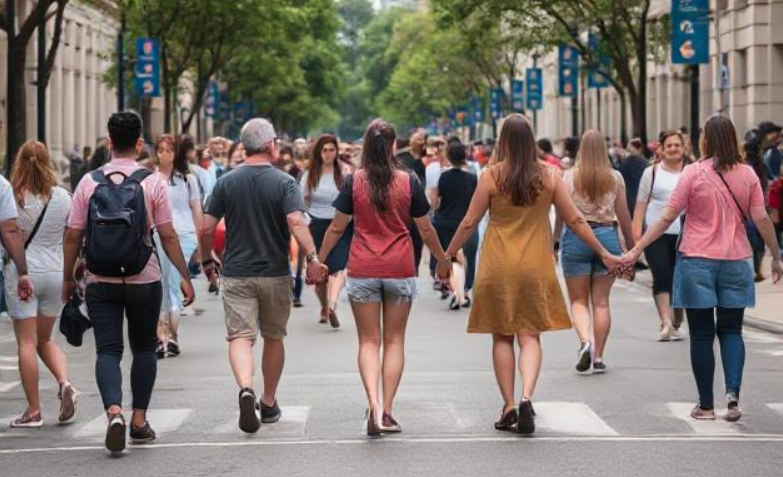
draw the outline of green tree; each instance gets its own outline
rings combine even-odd
[[[354,139],[361,135],[363,126],[370,115],[370,103],[368,99],[367,88],[360,74],[359,65],[361,58],[361,40],[364,29],[374,18],[374,11],[369,0],[340,0],[338,4],[338,10],[342,23],[340,37],[345,53],[346,73],[345,84],[346,93],[339,106],[339,113],[341,117],[339,134],[347,139]]]

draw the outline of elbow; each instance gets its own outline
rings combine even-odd
[[[300,212],[295,213],[287,215],[287,223],[288,227],[292,230],[301,227],[305,226],[305,222],[304,215]]]

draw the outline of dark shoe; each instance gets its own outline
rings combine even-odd
[[[321,310],[319,321],[320,324],[325,324],[328,322],[329,316],[329,309],[325,308]]]
[[[239,400],[240,413],[239,420],[239,427],[243,432],[250,433],[256,433],[262,424],[257,413],[257,404],[255,395],[252,389],[248,388],[240,389]]]
[[[739,421],[742,416],[742,412],[739,407],[738,398],[737,394],[732,392],[728,392],[726,396],[728,403],[728,407],[727,412],[724,418],[727,422],[735,422]]]
[[[606,366],[602,361],[598,361],[593,363],[593,373],[596,374],[604,374],[606,371]]]
[[[457,296],[453,295],[448,308],[449,310],[456,311],[460,310],[460,304],[458,303]]]
[[[464,302],[461,304],[462,308],[470,308],[472,304],[472,302],[470,298],[468,297],[466,297]]]
[[[449,291],[447,287],[444,287],[441,292],[441,300],[445,300],[449,298],[451,296],[451,292]]]
[[[764,274],[758,273],[756,275],[755,273],[754,281],[755,283],[759,283],[767,279],[762,275]]]
[[[126,426],[123,414],[117,413],[109,415],[109,423],[107,429],[105,440],[105,445],[106,449],[113,453],[118,453],[124,451],[126,444]]]
[[[583,373],[589,370],[591,366],[592,362],[592,347],[590,341],[583,343],[579,351],[578,357],[578,361],[575,367],[578,372]]]
[[[443,286],[441,282],[439,281],[435,281],[433,284],[433,290],[436,291],[442,291]]]
[[[163,359],[166,357],[167,353],[167,349],[165,343],[164,343],[160,341],[159,340],[158,345],[156,352],[158,360],[159,359]]]
[[[499,421],[495,422],[494,426],[496,430],[506,431],[515,429],[517,425],[518,419],[518,413],[516,409],[512,409],[501,416]]]
[[[297,297],[293,298],[293,302],[292,303],[294,308],[299,308],[303,307],[303,303],[301,299],[302,298],[295,298]]]
[[[172,339],[168,341],[167,350],[168,356],[172,357],[176,357],[180,355],[181,351],[177,341]]]
[[[374,411],[370,409],[368,409],[365,414],[366,424],[366,433],[368,437],[380,437],[382,434],[382,430],[380,425],[378,422],[377,417]]]
[[[145,421],[144,425],[140,428],[136,428],[131,422],[130,435],[131,444],[148,444],[153,442],[156,438],[156,433],[151,428],[148,422]]]
[[[381,427],[384,433],[402,433],[402,426],[393,418],[391,414],[383,413],[382,422]]]
[[[219,294],[219,288],[217,284],[217,282],[210,282],[208,289],[208,292],[211,293],[215,294]]]
[[[265,424],[270,424],[278,422],[281,419],[282,413],[280,408],[276,400],[272,406],[265,405],[262,400],[259,401],[261,412],[261,422]]]
[[[336,329],[340,327],[340,322],[337,315],[335,310],[331,309],[329,309],[328,314],[328,319],[329,323],[332,328]]]
[[[518,414],[519,416],[517,424],[517,432],[526,435],[533,434],[535,430],[535,425],[534,421],[535,413],[532,404],[529,400],[523,400],[520,404]]]

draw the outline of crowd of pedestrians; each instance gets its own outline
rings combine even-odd
[[[222,295],[229,360],[238,389],[239,428],[248,434],[283,417],[278,399],[291,308],[303,306],[305,284],[313,285],[318,304],[318,321],[339,329],[338,304],[345,288],[358,335],[358,366],[366,397],[365,430],[370,438],[404,430],[393,409],[405,365],[405,334],[412,307],[428,277],[451,311],[469,310],[467,332],[492,335],[492,361],[503,405],[495,429],[530,434],[535,431],[534,397],[542,363],[541,333],[574,328],[579,342],[575,368],[580,373],[602,374],[611,325],[610,296],[616,278],[633,279],[642,255],[653,276],[652,295],[660,322],[659,341],[684,340],[683,316],[687,316],[691,362],[699,398],[691,414],[694,419],[715,419],[713,340],[718,337],[724,372],[728,422],[742,417],[739,401],[745,357],[742,329],[744,310],[755,303],[755,282],[763,280],[765,248],[771,253],[771,278],[778,283],[782,273],[779,250],[783,197],[781,127],[765,121],[744,136],[741,148],[732,122],[723,115],[706,121],[695,156],[687,133],[667,130],[651,145],[634,138],[626,149],[594,129],[559,143],[560,157],[549,139],[537,139],[528,118],[514,113],[504,119],[496,142],[465,144],[457,137],[429,136],[423,128],[402,136],[384,119],[372,120],[358,144],[341,143],[333,134],[283,143],[271,122],[258,118],[245,123],[236,142],[217,137],[200,147],[191,136],[161,135],[147,148],[139,115],[125,111],[111,116],[105,141],[71,162],[72,196],[62,187],[45,145],[29,141],[20,149],[8,181],[0,176],[0,233],[3,245],[4,292],[18,345],[19,367],[28,407],[10,423],[12,427],[42,427],[38,357],[58,381],[59,422],[74,419],[78,395],[69,378],[66,356],[51,336],[63,303],[84,302],[95,337],[97,383],[107,417],[106,449],[121,452],[127,443],[150,443],[157,438],[147,416],[159,359],[180,356],[180,318],[195,299],[192,277],[203,270],[212,291]],[[132,412],[128,431],[123,411],[121,362],[124,354],[123,328],[126,321],[133,360],[131,367]],[[255,345],[260,334],[262,391],[254,390]],[[68,322],[60,325],[69,342],[82,342]],[[558,279],[558,266],[565,279],[569,309]],[[430,260],[419,279],[425,244]],[[521,381],[521,396],[515,393],[517,370]]]

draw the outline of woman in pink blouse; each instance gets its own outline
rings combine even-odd
[[[648,245],[659,237],[683,212],[686,217],[675,270],[673,297],[673,307],[686,309],[691,339],[691,362],[699,394],[699,403],[690,414],[693,419],[715,419],[713,392],[714,363],[713,344],[716,334],[719,340],[724,372],[728,410],[724,417],[729,422],[740,420],[739,396],[745,357],[742,326],[745,307],[755,306],[755,296],[752,254],[747,228],[755,226],[772,254],[771,273],[776,284],[781,278],[780,254],[772,224],[767,215],[760,183],[752,168],[742,162],[735,130],[730,118],[716,114],[706,122],[701,139],[702,160],[686,167],[660,219],[649,227],[643,237],[624,258],[626,265],[634,262]]]

